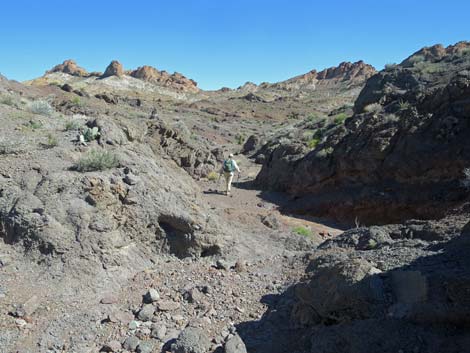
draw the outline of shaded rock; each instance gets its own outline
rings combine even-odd
[[[159,300],[160,299],[160,295],[156,289],[152,288],[148,290],[148,291],[144,296],[144,302],[147,303],[152,303]]]

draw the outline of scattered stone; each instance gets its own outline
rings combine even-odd
[[[151,333],[152,337],[157,338],[162,341],[163,341],[166,335],[167,331],[167,327],[164,325],[160,325],[158,326],[153,328]]]
[[[157,305],[158,309],[161,311],[172,311],[177,310],[180,306],[181,305],[177,302],[171,301],[159,301]]]
[[[228,340],[225,344],[225,353],[247,353],[246,347],[243,341],[238,334],[237,334],[228,339]]]
[[[138,346],[136,351],[138,352],[136,353],[152,353],[155,345],[154,344],[152,341],[142,341]]]
[[[276,216],[272,214],[269,214],[265,216],[261,220],[263,224],[268,227],[275,230],[279,229],[280,223],[279,225],[279,221]]]
[[[111,294],[104,296],[100,301],[101,304],[114,304],[118,303],[118,299],[115,295]]]
[[[132,320],[129,324],[128,326],[130,330],[135,330],[140,326],[138,322],[134,320]]]
[[[188,327],[181,332],[175,342],[171,347],[171,353],[206,353],[211,346],[211,342],[206,335],[200,328],[192,327]]]
[[[17,307],[14,316],[21,318],[25,317],[26,316],[30,316],[36,311],[39,306],[39,298],[35,295],[29,299],[25,302]]]
[[[133,352],[135,351],[141,342],[138,338],[134,336],[129,336],[131,337],[126,338],[122,346],[126,350]]]
[[[117,352],[121,350],[121,344],[119,341],[115,340],[113,340],[106,344],[101,348],[100,352]]]
[[[151,321],[153,317],[155,310],[154,306],[150,304],[144,304],[138,314],[138,319],[144,321]]]
[[[191,288],[184,293],[183,296],[184,299],[191,303],[199,303],[203,301],[204,299],[204,295],[200,292],[198,288]]]
[[[216,261],[216,268],[218,269],[225,270],[229,270],[230,268],[230,264],[225,260],[220,259]]]
[[[157,290],[156,290],[152,288],[145,294],[144,298],[144,302],[147,303],[152,303],[156,301],[160,300],[160,296]]]
[[[242,260],[238,260],[235,264],[235,266],[234,268],[236,272],[242,272],[246,271],[246,262]]]

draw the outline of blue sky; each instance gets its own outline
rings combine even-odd
[[[114,1],[102,0],[61,1],[51,0],[5,0],[0,3],[0,72],[9,78],[22,81],[40,76],[48,69],[68,58],[72,58],[89,71],[103,71],[111,59],[117,59],[128,69],[147,64],[172,72],[177,71],[196,80],[202,89],[216,89],[223,86],[236,87],[247,81],[260,82],[276,82],[308,71],[336,65],[340,62],[363,60],[381,69],[387,63],[399,62],[421,47],[439,43],[447,45],[462,40],[470,40],[470,26],[468,22],[470,4],[468,0],[427,1],[401,0],[331,0],[327,1],[233,0]]]

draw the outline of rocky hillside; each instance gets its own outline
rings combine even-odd
[[[286,90],[293,90],[297,89],[308,90],[314,90],[322,87],[323,86],[331,86],[336,84],[345,83],[348,87],[357,86],[362,86],[366,80],[376,73],[376,71],[374,67],[361,61],[353,63],[349,62],[342,62],[336,67],[331,67],[318,72],[315,69],[309,72],[278,83],[261,85],[262,88],[268,88]]]
[[[123,88],[132,89],[138,87],[143,91],[147,90],[151,92],[152,88],[163,87],[171,91],[180,92],[198,92],[199,90],[195,81],[187,78],[181,74],[176,72],[170,75],[165,71],[160,71],[150,66],[144,66],[134,70],[126,70],[119,61],[114,60],[108,65],[103,73],[89,73],[84,69],[77,65],[74,60],[67,60],[47,71],[43,77],[28,82],[33,85],[58,84],[72,84],[76,86],[82,87],[98,86],[97,80],[116,77],[123,80]],[[116,88],[116,82],[109,82],[105,80],[99,83],[104,84],[108,83],[108,89]],[[138,82],[132,82],[135,77]],[[138,81],[144,81],[139,86]]]
[[[309,146],[297,140],[288,138],[272,140],[263,150],[266,162],[256,181],[263,187],[286,191],[295,196],[292,206],[293,210],[319,215],[327,215],[362,223],[383,223],[400,221],[411,217],[428,218],[442,217],[452,208],[457,206],[467,199],[469,190],[467,181],[470,162],[470,145],[465,137],[469,132],[470,56],[470,43],[464,42],[447,48],[437,46],[419,51],[398,65],[391,65],[368,80],[355,103],[354,114],[343,122],[331,124],[326,121],[311,122],[302,126],[304,132],[310,130],[314,139]]]

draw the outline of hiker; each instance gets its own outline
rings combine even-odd
[[[235,160],[233,159],[234,155],[230,154],[228,159],[224,161],[220,172],[220,176],[219,177],[223,174],[224,174],[226,183],[226,195],[229,196],[230,194],[231,188],[231,184],[233,179],[234,173],[236,170],[240,174],[240,170]]]

